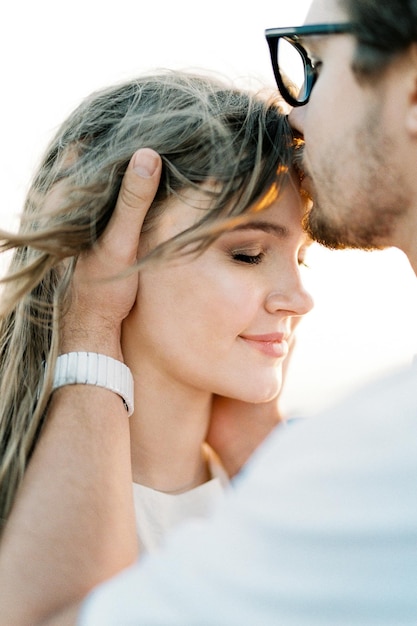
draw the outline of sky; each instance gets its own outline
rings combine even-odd
[[[73,0],[66,4],[49,0],[16,0],[3,4],[0,13],[1,32],[0,47],[3,93],[0,118],[2,202],[0,208],[1,228],[13,228],[34,169],[55,129],[85,96],[102,87],[158,68],[201,69],[223,74],[243,85],[275,86],[264,35],[264,28],[301,24],[311,0],[261,0],[249,4],[236,0],[213,0],[209,3],[198,3],[191,0],[119,1],[114,3],[92,0]],[[284,395],[284,406],[290,414],[310,414],[336,401],[362,384],[386,372],[409,363],[417,349],[417,293],[414,276],[403,254],[393,250],[369,253],[355,251],[331,252],[314,246],[310,253],[304,277],[316,301],[316,307],[300,327]]]

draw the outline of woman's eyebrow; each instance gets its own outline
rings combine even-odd
[[[260,230],[278,237],[281,239],[285,238],[289,236],[289,231],[287,227],[269,222],[263,221],[252,221],[250,222],[246,222],[235,227],[231,232],[234,232],[244,230]]]

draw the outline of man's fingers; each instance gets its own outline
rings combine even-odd
[[[121,187],[115,209],[112,217],[103,237],[102,244],[105,249],[110,245],[112,250],[133,262],[136,258],[140,233],[145,216],[155,196],[160,179],[162,164],[160,156],[154,151],[148,148],[144,148],[137,151],[133,156],[126,171]]]

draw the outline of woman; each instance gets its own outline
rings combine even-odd
[[[311,309],[311,301],[300,282],[299,269],[307,244],[300,224],[304,207],[292,169],[293,143],[287,122],[275,102],[238,91],[212,79],[179,73],[146,76],[92,95],[68,118],[49,147],[30,190],[18,235],[2,234],[3,250],[16,249],[3,292],[0,356],[1,441],[0,494],[1,518],[6,521],[47,414],[52,389],[62,384],[56,378],[57,356],[66,350],[59,338],[71,303],[72,284],[77,258],[96,244],[109,222],[125,169],[132,154],[140,147],[151,147],[162,155],[164,167],[158,194],[145,219],[138,254],[139,287],[136,303],[124,322],[122,333],[123,360],[133,374],[135,409],[130,418],[131,453],[139,538],[144,549],[156,548],[164,532],[183,516],[207,514],[225,476],[214,454],[203,445],[209,424],[212,394],[250,402],[268,402],[280,391],[280,370],[287,351],[293,321]]]

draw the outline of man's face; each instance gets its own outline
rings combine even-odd
[[[376,81],[359,82],[351,67],[356,42],[352,35],[338,34],[305,38],[303,44],[320,69],[318,78],[307,105],[294,109],[290,115],[291,124],[304,135],[305,145],[303,165],[306,173],[305,186],[313,196],[314,206],[309,216],[309,227],[314,238],[332,247],[352,247],[369,248],[397,245],[397,227],[407,207],[407,180],[400,160],[402,140],[398,111],[397,74],[390,71]],[[350,21],[337,0],[314,0],[305,23],[331,23]]]

